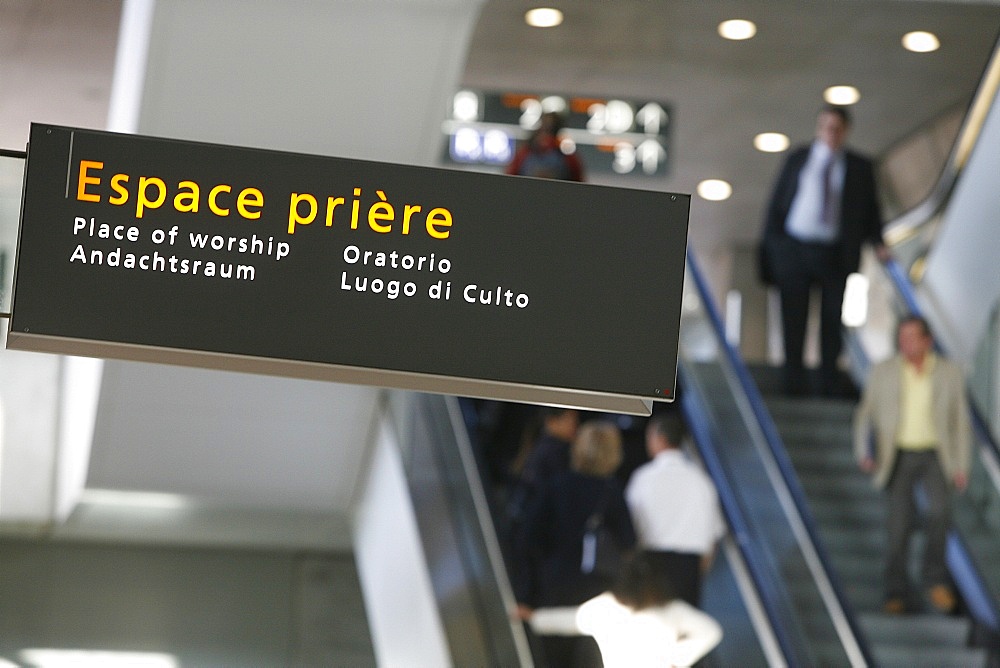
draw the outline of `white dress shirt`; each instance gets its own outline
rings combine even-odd
[[[828,145],[820,141],[813,141],[807,161],[800,172],[797,188],[785,223],[786,231],[790,236],[801,241],[824,243],[835,241],[839,233],[840,205],[846,167],[846,162],[842,152],[833,153]],[[827,163],[832,160],[829,175],[828,209],[824,218],[824,200],[828,198],[824,193],[824,182]]]
[[[600,647],[605,668],[661,668],[665,666],[690,666],[716,646],[724,633],[714,618],[678,599],[663,605],[636,611],[619,603],[611,593],[604,593],[576,607],[538,608],[530,619],[530,625],[536,633],[551,635],[592,635]]]
[[[724,532],[725,528],[714,484],[704,471],[680,450],[669,449],[661,452],[633,473],[626,488],[626,497],[640,546],[646,549],[704,555],[710,552]]]

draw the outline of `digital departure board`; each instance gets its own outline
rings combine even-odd
[[[527,140],[544,112],[559,112],[565,120],[562,147],[563,152],[575,152],[588,172],[603,172],[650,177],[661,177],[667,174],[669,166],[669,149],[670,107],[663,102],[549,94],[502,92],[486,92],[466,89],[454,94],[448,120],[442,125],[446,138],[445,159],[449,163],[502,167],[511,162],[519,142]]]

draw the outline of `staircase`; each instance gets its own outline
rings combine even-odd
[[[769,390],[777,384],[768,381],[765,371],[755,371],[767,404],[798,476],[833,568],[868,640],[878,666],[916,668],[972,668],[989,665],[986,649],[969,647],[972,630],[971,621],[965,616],[939,614],[922,601],[913,602],[922,611],[903,615],[889,615],[882,612],[882,577],[884,546],[884,502],[881,494],[855,465],[851,440],[851,420],[856,401],[842,399],[788,398]],[[919,573],[915,559],[910,572]]]

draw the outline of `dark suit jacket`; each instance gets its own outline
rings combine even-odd
[[[544,485],[527,514],[525,546],[533,550],[533,562],[526,553],[521,555],[522,563],[532,563],[535,571],[533,580],[520,583],[524,588],[516,592],[519,601],[533,607],[578,605],[610,588],[613,581],[595,574],[582,574],[581,569],[583,536],[588,519],[603,501],[605,522],[622,549],[627,550],[634,546],[636,537],[622,488],[616,479],[590,476],[567,469]]]
[[[849,150],[845,152],[846,167],[842,195],[840,225],[840,233],[836,242],[840,252],[840,268],[844,277],[858,269],[862,244],[866,241],[875,244],[882,244],[882,216],[878,198],[872,162],[865,157]],[[760,249],[760,267],[761,279],[766,283],[772,283],[772,269],[775,263],[780,263],[782,259],[778,253],[769,252],[769,241],[786,234],[785,223],[797,190],[799,175],[809,156],[810,144],[797,148],[789,155],[780,172],[766,212],[763,237]]]

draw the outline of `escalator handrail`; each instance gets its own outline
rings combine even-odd
[[[796,653],[793,642],[781,621],[777,601],[780,597],[772,578],[768,577],[760,565],[761,557],[756,556],[749,526],[718,456],[707,428],[710,421],[703,406],[695,401],[693,393],[689,390],[681,393],[681,406],[708,475],[712,478],[730,532],[746,566],[749,575],[768,621],[771,632],[783,655],[786,665],[794,665]],[[682,362],[679,367],[684,387],[690,388],[692,384],[685,379],[686,372]]]
[[[887,243],[891,246],[915,234],[923,226],[933,221],[937,213],[944,209],[981,133],[989,108],[1000,91],[1000,35],[997,40],[979,82],[949,157],[937,181],[926,198],[911,209],[898,216],[886,226],[884,233]]]
[[[1000,607],[990,592],[972,557],[959,534],[954,529],[949,532],[947,556],[952,575],[962,592],[970,611],[977,622],[995,632],[1000,634]],[[897,295],[902,299],[909,313],[924,318],[924,311],[920,306],[912,285],[900,266],[895,260],[889,259],[883,266],[893,285]],[[968,403],[973,432],[983,454],[1000,467],[1000,450],[975,403],[971,399]],[[936,340],[935,348],[944,354],[943,349]]]
[[[891,259],[883,265],[894,286],[897,293],[903,300],[909,313],[924,317],[924,311],[919,305],[912,285],[900,266],[895,260]],[[992,436],[981,413],[971,399],[969,402],[971,423],[978,442],[987,449],[987,454],[1000,465],[1000,448]],[[935,339],[935,346],[941,353],[945,352]]]
[[[711,323],[717,341],[734,372],[768,446],[817,556],[848,627],[853,640],[867,665],[875,665],[872,653],[852,607],[848,602],[824,546],[820,540],[814,518],[808,508],[805,496],[783,444],[781,437],[760,393],[738,351],[729,343],[724,334],[725,329],[712,295],[690,248],[687,253],[688,267]]]

